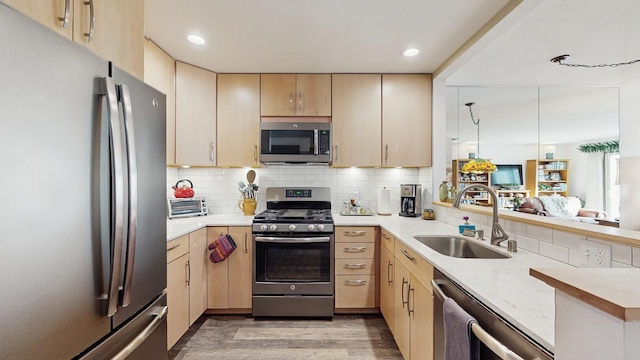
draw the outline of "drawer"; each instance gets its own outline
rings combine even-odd
[[[373,258],[358,258],[354,259],[335,259],[335,275],[353,275],[355,274],[360,275],[375,275],[375,263]]]
[[[335,228],[335,241],[340,243],[347,242],[368,242],[372,243],[375,242],[376,228],[374,227],[345,227],[341,226]]]
[[[428,289],[431,294],[432,291],[430,282],[433,278],[433,266],[427,261],[421,257],[402,242],[398,241],[395,244],[395,258],[406,267],[413,276],[424,286]]]
[[[335,308],[375,308],[375,294],[376,292],[375,275],[349,276],[351,275],[339,275],[335,277]]]
[[[183,255],[189,253],[189,238],[188,234],[178,238],[167,242],[167,263],[169,263]]]
[[[375,243],[363,243],[356,242],[352,243],[336,243],[335,248],[335,259],[357,259],[368,258],[373,259],[375,252]]]
[[[394,247],[395,239],[393,235],[384,230],[381,230],[381,244],[393,253],[394,251]]]

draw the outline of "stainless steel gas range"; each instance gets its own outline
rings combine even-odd
[[[252,224],[254,247],[253,272],[253,316],[331,317],[334,313],[334,257],[335,248],[333,219],[331,213],[331,202],[330,189],[322,187],[273,187],[266,190],[267,210],[255,216]]]

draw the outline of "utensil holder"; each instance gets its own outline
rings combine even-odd
[[[242,198],[238,203],[238,208],[243,211],[244,215],[255,215],[255,212],[257,205],[256,199],[252,198]]]

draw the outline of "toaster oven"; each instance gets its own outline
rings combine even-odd
[[[193,197],[191,198],[168,198],[167,205],[168,203],[168,217],[171,219],[176,218],[198,216],[204,216],[208,214],[208,209],[205,197]]]

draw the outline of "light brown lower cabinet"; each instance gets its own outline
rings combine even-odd
[[[181,337],[189,328],[189,260],[189,236],[185,235],[167,243],[167,303],[168,307],[167,322],[167,345],[168,349],[172,348]]]
[[[379,237],[377,227],[336,227],[335,235],[335,312],[366,311],[375,311],[377,305],[377,279],[376,272],[377,246]]]
[[[230,234],[237,246],[234,252],[226,259],[217,263],[207,261],[208,301],[208,311],[214,313],[251,313],[252,305],[252,260],[253,252],[251,227],[208,227],[207,232],[207,243],[210,244],[222,234]]]
[[[381,246],[380,257],[380,310],[388,326],[392,333],[394,332],[394,295],[395,293],[394,288],[395,282],[394,278],[395,268],[395,259],[392,251],[390,251],[386,246]],[[383,230],[381,242],[384,242],[384,232]]]
[[[410,249],[400,242],[395,242],[394,280],[394,301],[393,332],[394,338],[404,358],[414,360],[433,360],[433,296],[430,281],[433,276],[433,267]]]

